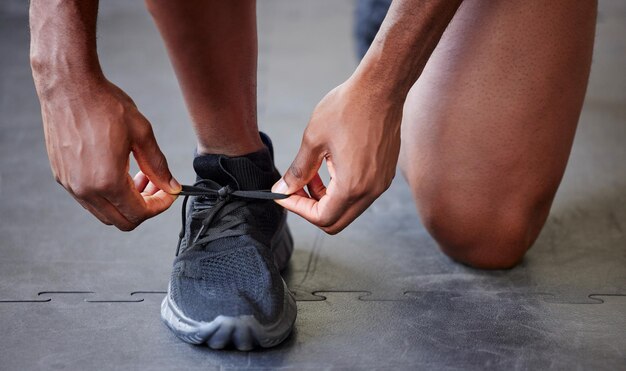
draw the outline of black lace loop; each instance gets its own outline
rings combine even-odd
[[[289,197],[289,195],[274,193],[270,191],[264,190],[245,191],[241,190],[234,190],[229,186],[221,186],[217,183],[208,179],[204,179],[197,182],[193,185],[183,185],[182,190],[178,195],[187,196],[230,196],[230,195],[243,198],[267,200],[284,199]],[[212,188],[199,187],[200,184],[204,184]]]
[[[179,255],[182,241],[185,236],[185,229],[187,217],[187,204],[190,196],[204,197],[208,199],[214,199],[210,206],[201,207],[196,215],[203,219],[201,228],[191,245],[204,244],[224,237],[239,236],[245,234],[245,230],[240,227],[245,223],[244,218],[233,215],[233,211],[246,205],[245,199],[268,200],[284,199],[290,196],[265,190],[256,190],[252,191],[236,190],[228,186],[222,186],[209,179],[203,179],[192,185],[183,185],[179,195],[184,196],[182,207],[182,227],[175,256]],[[215,225],[218,220],[220,221],[220,226]]]

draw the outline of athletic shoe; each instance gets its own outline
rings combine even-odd
[[[166,325],[182,340],[194,344],[205,344],[214,349],[221,349],[231,345],[240,350],[248,350],[258,347],[268,348],[279,344],[291,333],[296,317],[296,302],[279,273],[286,266],[293,249],[293,241],[286,222],[286,211],[272,200],[287,197],[267,191],[281,177],[274,166],[271,142],[262,134],[268,149],[242,157],[229,157],[221,155],[198,156],[193,160],[198,179],[194,186],[183,186],[184,199],[182,213],[183,225],[167,293],[161,307],[161,316]]]

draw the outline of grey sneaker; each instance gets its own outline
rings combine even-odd
[[[194,344],[205,344],[214,349],[221,349],[231,345],[240,350],[248,350],[258,347],[271,347],[280,343],[291,333],[296,317],[296,304],[294,298],[280,275],[280,270],[285,268],[293,250],[293,241],[286,222],[286,211],[271,200],[285,196],[266,192],[280,176],[273,165],[271,143],[264,137],[268,150],[242,157],[231,158],[221,155],[197,156],[193,163],[199,178],[194,186],[183,186],[183,226],[167,294],[161,306],[161,316],[166,325],[182,340]]]

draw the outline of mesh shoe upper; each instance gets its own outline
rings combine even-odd
[[[252,315],[261,323],[274,322],[281,314],[285,292],[284,285],[274,260],[271,241],[287,220],[284,209],[271,200],[250,199],[229,195],[218,195],[216,191],[214,196],[195,196],[191,198],[177,256],[175,260],[170,282],[170,296],[178,308],[188,317],[198,321],[209,322],[219,315],[232,316]],[[246,157],[233,158],[217,155],[197,157],[193,164],[199,178],[198,187],[215,189],[226,185],[228,189],[248,191],[269,189],[279,177],[268,151],[267,158],[268,166],[264,168]]]
[[[188,317],[198,321],[209,322],[219,315],[233,316],[252,315],[261,323],[273,322],[281,314],[284,291],[282,280],[267,249],[259,248],[253,241],[242,238],[231,248],[221,252],[204,252],[187,250],[176,259],[170,282],[170,296],[177,306]]]

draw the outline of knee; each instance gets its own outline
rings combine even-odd
[[[473,202],[461,203],[449,199],[445,201],[433,201],[420,204],[420,210],[423,223],[434,238],[443,252],[456,261],[476,268],[487,269],[509,269],[520,263],[526,252],[532,245],[543,225],[547,216],[547,211],[538,214],[528,205],[521,204],[515,205],[507,204],[497,205]]]

